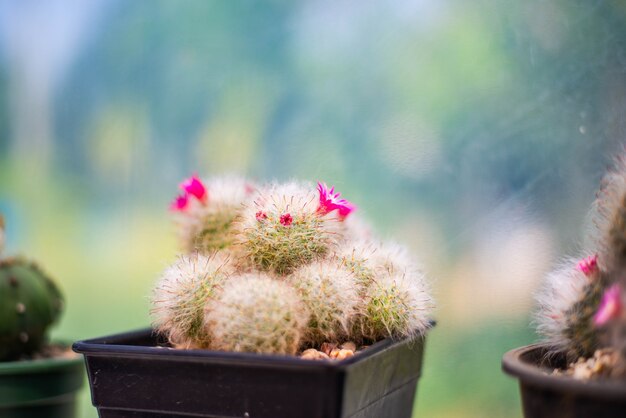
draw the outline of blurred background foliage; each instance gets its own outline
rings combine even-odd
[[[429,336],[416,413],[425,417],[521,417],[516,384],[499,372],[502,352],[536,339],[529,325],[533,294],[544,273],[565,253],[576,255],[596,186],[613,153],[621,150],[626,126],[626,7],[621,1],[579,0],[496,0],[334,1],[92,0],[0,1],[0,210],[8,219],[9,252],[24,252],[38,259],[59,280],[68,298],[67,312],[53,336],[70,341],[149,325],[148,295],[156,275],[174,258],[177,248],[166,208],[180,180],[189,174],[243,173],[258,179],[322,179],[334,185],[370,219],[383,237],[393,236],[409,245],[433,280],[438,301],[437,326]],[[82,397],[83,417],[96,417],[86,389]]]

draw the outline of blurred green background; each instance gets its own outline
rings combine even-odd
[[[74,340],[148,326],[148,297],[157,274],[175,257],[177,248],[167,208],[181,179],[190,174],[242,173],[258,179],[323,179],[354,201],[383,237],[393,236],[410,246],[432,279],[439,305],[436,315],[439,325],[429,334],[424,371],[415,414],[422,417],[521,417],[516,383],[500,372],[500,356],[507,350],[536,340],[531,327],[532,295],[545,273],[562,254],[576,254],[597,184],[612,154],[621,149],[626,127],[626,6],[620,1],[564,0],[502,0],[330,1],[162,0],[20,1],[0,0],[0,210],[8,220],[9,253],[23,252],[39,260],[58,279],[67,296],[67,311],[53,337]],[[81,397],[83,418],[96,417],[86,389]]]

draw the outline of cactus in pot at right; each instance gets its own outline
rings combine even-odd
[[[555,352],[565,352],[570,362],[576,362],[570,367],[578,367],[576,375],[591,378],[610,376],[626,379],[626,276],[626,163],[625,154],[618,157],[615,167],[605,175],[595,202],[593,215],[594,233],[591,238],[592,245],[585,250],[586,257],[582,257],[578,260],[569,259],[560,267],[548,275],[546,282],[538,297],[539,307],[537,314],[538,331],[543,335]],[[581,371],[589,358],[611,362],[588,370]]]

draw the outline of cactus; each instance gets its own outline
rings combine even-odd
[[[312,262],[327,255],[337,240],[336,222],[317,212],[314,192],[307,190],[306,186],[291,182],[285,185],[272,185],[255,200],[253,205],[249,206],[242,215],[242,220],[239,226],[239,243],[244,258],[250,260],[255,268],[279,274],[288,274],[298,267]]]
[[[335,341],[348,336],[349,326],[355,315],[358,302],[358,296],[356,280],[351,271],[331,260],[329,261],[318,262],[302,267],[294,272],[287,280],[297,289],[300,296],[310,313],[310,318],[305,340],[312,344],[320,344],[326,341]]]
[[[572,361],[580,357],[591,357],[595,351],[600,348],[600,334],[593,324],[593,319],[599,307],[602,296],[607,286],[607,281],[605,277],[597,277],[592,281],[586,285],[582,292],[581,298],[565,311],[565,319],[566,323],[563,332],[564,336],[568,342],[567,349],[568,356]]]
[[[594,356],[599,349],[606,349],[615,354],[615,359],[608,374],[626,379],[626,313],[623,308],[626,298],[626,205],[626,165],[625,154],[617,158],[615,166],[604,177],[594,205],[593,222],[595,228],[590,241],[594,243],[594,247],[588,252],[597,254],[583,259],[574,267],[571,260],[563,267],[548,275],[543,291],[538,295],[539,309],[537,316],[538,330],[555,350],[564,351],[572,361],[580,356],[587,358]]]
[[[63,299],[59,290],[52,280],[34,263],[20,258],[5,258],[0,261],[0,361],[8,361],[26,357],[39,350],[46,341],[49,327],[59,319],[63,306]],[[3,236],[3,222],[0,221],[0,235]]]
[[[252,183],[238,177],[224,177],[203,181],[193,175],[180,185],[183,192],[172,204],[171,208],[174,213],[180,241],[185,252],[190,253],[196,251],[204,254],[208,254],[216,250],[228,248],[233,242],[234,238],[232,227],[233,223],[237,218],[245,202],[252,198],[256,190]]]
[[[348,338],[358,341],[422,334],[428,326],[427,316],[433,307],[423,276],[403,248],[391,243],[379,244],[372,240],[367,226],[362,222],[350,223],[349,217],[355,209],[354,205],[341,197],[334,189],[318,182],[317,190],[311,185],[295,182],[260,187],[253,198],[241,196],[242,179],[228,187],[238,188],[236,199],[216,198],[229,193],[219,191],[214,180],[203,182],[194,176],[180,185],[184,192],[172,206],[178,217],[187,252],[196,250],[209,256],[194,254],[181,257],[178,263],[166,270],[158,284],[153,297],[154,327],[176,347],[293,355],[299,351]],[[244,202],[241,209],[235,209],[235,205],[217,205],[217,201]]]
[[[363,339],[374,341],[389,337],[394,338],[406,338],[424,334],[430,325],[428,316],[432,308],[433,302],[424,283],[399,273],[392,273],[380,278],[370,286],[362,303],[359,307],[359,312],[354,330],[358,330],[358,334],[352,336],[356,340]]]
[[[210,338],[204,327],[204,313],[206,304],[216,298],[223,284],[230,274],[230,267],[227,259],[220,255],[205,256],[197,254],[182,256],[175,263],[165,270],[155,288],[152,300],[153,325],[157,331],[166,336],[173,345],[185,348],[205,348],[209,346]]]
[[[601,347],[611,346],[619,355],[612,373],[626,379],[626,313],[622,307],[626,301],[626,153],[622,153],[616,160],[615,166],[604,177],[595,205],[594,225],[596,226],[595,242],[597,243],[598,259],[604,280],[604,289],[598,289],[598,293],[603,292],[599,298],[597,311],[592,322],[597,329]]]
[[[602,278],[594,255],[580,260],[569,258],[565,260],[553,271],[548,275],[542,288],[537,295],[537,300],[539,308],[535,314],[535,320],[538,332],[551,347],[554,352],[565,351],[570,360],[575,360],[580,356],[590,356],[598,347],[598,340],[591,319],[598,306],[600,294],[605,285],[606,278]]]
[[[225,286],[219,302],[207,305],[206,328],[212,333],[212,348],[226,351],[283,354],[295,354],[300,346],[307,322],[307,312],[294,289],[285,282],[277,281],[262,273],[244,275],[232,280]]]
[[[418,265],[409,255],[407,249],[394,242],[375,243],[372,241],[358,241],[343,247],[339,256],[346,267],[354,273],[362,292],[366,292],[370,285],[379,277],[390,274],[399,273],[406,275],[409,279],[413,278],[418,281],[423,281],[423,276]]]
[[[365,241],[357,241],[356,243],[344,247],[338,256],[341,262],[353,275],[356,281],[360,294],[363,295],[376,278],[376,266],[373,261],[374,255],[378,248],[372,243]]]
[[[593,223],[595,229],[592,238],[596,245],[601,269],[608,272],[615,272],[626,267],[626,153],[618,157],[613,168],[607,172],[603,179],[594,204]]]
[[[345,266],[354,274],[357,281],[360,300],[358,311],[351,326],[351,336],[354,341],[373,340],[388,337],[407,337],[425,332],[428,327],[428,318],[424,313],[429,313],[433,305],[423,274],[415,262],[410,258],[406,249],[398,244],[391,242],[376,244],[372,242],[360,241],[344,248],[340,258]]]

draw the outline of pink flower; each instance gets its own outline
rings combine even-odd
[[[176,197],[174,201],[170,204],[170,210],[172,211],[183,212],[187,209],[189,202],[188,195],[189,194],[185,193]]]
[[[319,205],[317,209],[317,213],[324,215],[329,213],[334,210],[338,210],[340,218],[343,220],[355,210],[356,206],[344,199],[340,199],[340,193],[335,193],[334,188],[328,189],[326,183],[318,182],[319,200]]]
[[[579,261],[577,265],[577,269],[582,272],[587,276],[589,276],[597,271],[598,268],[597,263],[597,255],[593,255],[585,258]]]
[[[622,311],[621,288],[619,284],[615,284],[605,290],[601,301],[600,306],[593,319],[594,324],[597,326],[601,326],[605,324],[609,321],[619,317]]]
[[[293,223],[293,219],[291,215],[288,213],[287,213],[280,216],[280,223],[285,226],[289,226]]]
[[[180,184],[180,188],[188,194],[193,196],[203,203],[206,203],[208,198],[208,193],[205,186],[199,178],[194,174],[189,178],[185,180]]]
[[[245,189],[245,194],[248,195],[249,195],[255,192],[256,188],[250,184],[249,183],[245,183],[244,187]]]
[[[268,217],[266,213],[262,211],[258,211],[255,216],[257,221],[261,222],[267,219]]]

